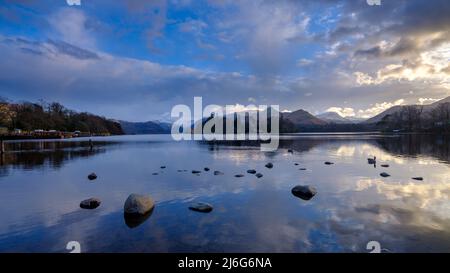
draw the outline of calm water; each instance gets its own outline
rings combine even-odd
[[[448,137],[435,136],[323,135],[284,136],[277,153],[263,153],[258,146],[250,143],[211,144],[198,142],[172,142],[169,136],[130,136],[95,138],[95,147],[91,152],[86,140],[7,143],[8,153],[1,158],[0,175],[0,252],[68,252],[65,245],[70,241],[79,241],[83,252],[365,252],[368,241],[379,241],[385,252],[450,252],[450,141]],[[129,193],[147,193],[155,199],[156,205],[152,215],[137,227],[131,228],[126,225],[123,215],[123,205]],[[309,184],[317,188],[318,194],[308,202],[291,195],[291,188],[300,184]],[[215,209],[208,215],[187,210],[192,201],[209,202]],[[79,201],[96,196],[102,200],[101,206],[94,210],[79,209]],[[260,180],[245,171],[252,168],[264,174]],[[367,164],[368,156],[377,156],[377,167]],[[201,170],[207,166],[212,170],[195,176],[190,170]],[[99,178],[92,182],[85,177],[95,171]],[[378,174],[386,171],[392,176],[384,179]],[[275,164],[273,170],[263,167],[268,162]],[[213,176],[214,169],[225,173],[221,176]],[[335,165],[325,166],[324,161],[333,161]],[[241,179],[233,176],[238,173],[246,174]],[[423,176],[423,181],[411,180],[417,176]],[[383,163],[389,164],[390,168],[380,168]],[[294,149],[294,154],[288,153],[286,149]],[[177,172],[185,169],[189,172]]]

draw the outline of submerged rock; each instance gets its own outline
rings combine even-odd
[[[207,167],[206,168],[205,166],[204,171],[209,171],[211,169]]]
[[[235,177],[240,178],[245,176],[242,174],[236,174]]]
[[[199,174],[202,172],[197,170],[192,170],[192,174]]]
[[[317,194],[317,192],[316,188],[313,187],[308,185],[303,186],[301,185],[300,185],[293,187],[291,191],[293,195],[300,198],[304,200],[309,200]]]
[[[189,209],[198,212],[208,213],[210,212],[214,209],[213,208],[210,204],[202,202],[198,202],[189,206]]]
[[[422,181],[423,179],[423,177],[414,177],[411,179]]]
[[[152,173],[152,175],[158,175],[158,173]]]
[[[88,175],[88,178],[89,180],[93,180],[97,179],[97,175],[94,173],[92,173]]]
[[[214,171],[214,175],[223,175],[224,173],[220,171]]]
[[[254,174],[256,174],[256,170],[252,169],[248,170],[247,169],[247,173]]]
[[[335,163],[327,161],[323,164],[328,165],[332,165]]]
[[[94,209],[98,207],[101,203],[100,199],[96,198],[91,198],[84,200],[80,203],[80,207],[84,209]]]
[[[259,173],[258,172],[255,176],[258,178],[264,177],[263,176],[263,174]]]
[[[266,164],[265,167],[271,169],[269,168],[273,168],[273,164],[269,162],[269,163]]]
[[[124,213],[129,216],[142,216],[152,211],[155,205],[153,200],[150,196],[146,195],[135,194],[131,194],[127,199],[125,202],[124,207]]]
[[[388,168],[389,166],[389,164],[384,164],[380,165],[381,167]]]
[[[166,168],[166,166],[162,166],[159,168],[164,169]]]
[[[294,163],[295,166],[298,166],[300,164],[298,163]]]
[[[389,173],[384,172],[380,173],[380,176],[384,177],[388,177],[391,175],[387,174]]]
[[[299,168],[299,170],[303,170],[302,171],[306,170],[306,168]]]

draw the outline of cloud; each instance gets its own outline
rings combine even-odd
[[[353,117],[355,116],[355,112],[353,108],[347,107],[343,108],[341,107],[331,107],[327,109],[326,112],[334,112],[338,114],[343,117]]]
[[[442,98],[437,99],[429,98],[419,98],[418,101],[420,105],[428,104],[441,100]]]
[[[358,110],[358,116],[364,118],[369,118],[374,116],[394,106],[396,106],[404,104],[405,100],[403,99],[399,99],[393,102],[387,102],[377,103],[372,107],[365,109]]]
[[[42,99],[50,101],[68,101],[69,108],[72,104],[78,105],[77,109],[90,111],[116,118],[145,121],[170,110],[173,105],[181,103],[192,104],[194,96],[203,96],[205,104],[233,104],[238,111],[243,107],[235,101],[247,101],[249,96],[258,101],[262,94],[270,92],[263,79],[252,76],[247,76],[236,73],[213,72],[182,66],[161,65],[157,63],[141,60],[117,57],[104,52],[92,51],[77,47],[66,42],[54,41],[40,42],[15,38],[4,38],[0,37],[0,50],[4,56],[0,66],[0,89],[8,98],[34,100]],[[22,50],[24,48],[40,54],[31,54]],[[150,113],[148,105],[152,105]]]

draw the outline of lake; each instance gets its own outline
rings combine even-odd
[[[69,252],[65,245],[70,241],[79,241],[82,252],[370,252],[366,248],[368,241],[379,241],[383,252],[450,252],[450,138],[446,136],[421,135],[339,134],[302,134],[282,136],[277,152],[261,152],[257,143],[247,142],[211,143],[203,142],[174,142],[169,135],[151,135],[102,137],[92,138],[95,148],[89,149],[88,139],[7,142],[0,164],[0,252]],[[137,226],[130,226],[124,221],[123,204],[130,193],[150,194],[156,203],[153,213]],[[317,194],[309,202],[293,196],[290,190],[297,185],[311,185],[317,189]],[[189,204],[198,201],[210,203],[215,208],[209,214],[188,210]],[[80,201],[92,197],[99,197],[103,203],[95,210],[84,210],[79,207]],[[247,169],[254,169],[263,174],[261,179],[247,173]],[[94,171],[99,177],[91,182],[86,176]],[[367,158],[375,156],[377,160],[376,166],[368,164]],[[271,170],[264,166],[271,161],[274,166]],[[380,177],[381,172],[390,173],[390,177]],[[192,174],[191,170],[202,170],[199,175]],[[222,171],[223,175],[213,175],[214,170]],[[412,177],[423,177],[423,181],[413,180]],[[332,161],[334,165],[325,165],[324,161]],[[380,164],[390,164],[384,169]],[[235,174],[245,174],[240,179]]]

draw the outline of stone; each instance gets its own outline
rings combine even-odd
[[[223,175],[224,173],[220,171],[214,171],[214,175]]]
[[[93,180],[97,179],[97,175],[94,173],[92,173],[88,175],[88,178],[89,180]]]
[[[91,198],[84,200],[80,203],[80,207],[84,209],[94,209],[98,207],[101,203],[100,199],[96,198]]]
[[[388,168],[390,166],[387,164],[384,164],[380,165],[381,167]]]
[[[202,202],[198,202],[189,206],[189,209],[197,212],[208,213],[212,211],[213,209],[213,208],[210,204]]]
[[[267,163],[265,166],[265,167],[270,169],[273,168],[273,164],[271,163]]]
[[[412,179],[420,181],[424,180],[423,179],[423,177],[413,177]]]
[[[134,194],[129,195],[129,196],[125,202],[124,207],[124,212],[126,215],[133,216],[142,216],[152,211],[155,205],[153,200],[150,196],[146,195]]]
[[[299,170],[303,170],[302,171],[306,170],[306,168],[299,168]]]
[[[304,185],[299,185],[297,186],[293,187],[291,191],[293,195],[300,198],[304,200],[309,200],[317,194],[317,192],[316,188],[313,187],[308,185],[302,186]]]
[[[247,173],[252,174],[256,174],[256,170],[252,169],[248,170],[247,169]]]
[[[211,169],[207,167],[206,168],[205,166],[204,171],[209,171]]]
[[[202,172],[197,170],[192,170],[192,174],[199,174]]]
[[[300,164],[298,163],[294,163],[295,166],[298,166]]]
[[[240,178],[245,176],[242,174],[236,174],[235,177]]]
[[[162,166],[159,168],[164,169],[166,168],[166,166]]]
[[[158,175],[158,173],[152,173],[152,175]]]
[[[332,165],[335,163],[327,161],[323,164],[328,165]]]
[[[391,175],[387,174],[389,173],[384,172],[380,173],[380,176],[384,177],[388,177]]]
[[[263,176],[263,174],[259,173],[258,172],[255,176],[258,178],[264,177]]]

